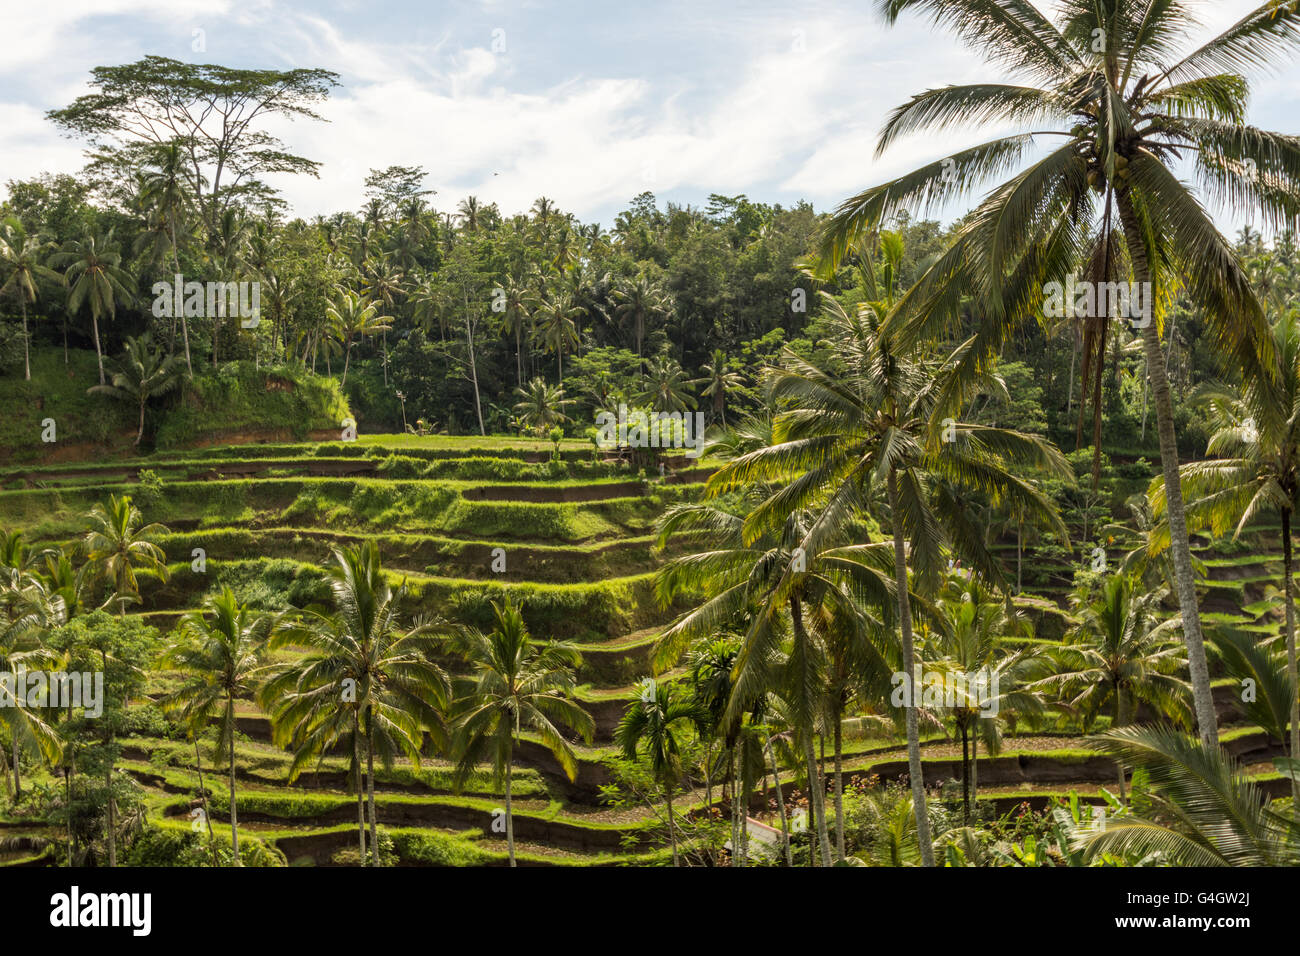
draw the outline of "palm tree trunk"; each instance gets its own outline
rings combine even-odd
[[[214,834],[212,826],[210,810],[201,763],[201,756],[198,737],[194,736],[194,743],[199,790],[207,830],[209,838],[209,844],[213,857],[213,864],[216,868],[219,864]]]
[[[143,398],[139,407],[139,420],[137,436],[134,445],[138,447],[142,439],[146,406]]]
[[[674,812],[672,802],[671,784],[665,778],[663,785],[667,816],[667,822],[670,839],[673,866],[678,868],[679,864],[678,850],[674,820]],[[733,801],[734,799],[734,784],[733,786]]]
[[[921,762],[915,679],[915,662],[906,559],[897,484],[897,471],[891,467],[887,483],[894,543],[896,586],[903,657],[904,678],[908,693],[905,715],[909,773],[922,865],[928,867],[935,866],[933,846],[931,840]]]
[[[773,780],[781,826],[783,854],[787,868],[792,866],[792,858],[789,828],[780,775],[780,770],[772,747],[770,735],[765,733],[764,738],[767,755],[772,767]]]
[[[512,868],[517,866],[513,832],[512,803],[512,759],[508,758],[506,763],[505,786],[505,792],[506,830],[509,864]]]
[[[112,792],[112,760],[110,759],[105,771],[105,782],[108,795],[107,802],[107,839],[108,865],[111,869],[116,867],[115,812],[115,802]]]
[[[523,388],[523,366],[522,353],[521,330],[521,316],[516,323],[516,359],[518,387]]]
[[[979,737],[978,732],[972,734],[972,750],[970,784],[971,796],[972,804],[977,806],[977,786],[978,764],[978,751]]]
[[[1181,612],[1199,736],[1206,746],[1213,748],[1218,746],[1217,721],[1213,704],[1208,666],[1202,634],[1180,478],[1170,389],[1153,306],[1152,319],[1141,332],[1156,417],[1178,601]],[[1151,279],[1146,247],[1131,200],[1125,190],[1117,195],[1135,280],[1146,290]]]
[[[30,348],[27,319],[26,304],[26,299],[20,289],[20,301],[22,316],[22,325],[24,345],[25,371],[25,379],[29,381],[31,377],[30,368]]]
[[[1116,701],[1115,706],[1114,729],[1118,729],[1124,726],[1125,720],[1123,688],[1117,683],[1114,690]],[[1126,779],[1123,764],[1117,761],[1117,768],[1119,791],[1119,798],[1122,805],[1126,800]]]
[[[963,803],[963,819],[965,823],[969,823],[970,817],[969,763],[969,735],[967,726],[963,723],[961,727],[962,745],[962,781]]]
[[[809,726],[799,730],[802,741],[807,769],[810,794],[810,802],[820,846],[822,865],[827,867],[831,865],[830,845],[825,813],[825,789],[813,744],[813,727]],[[801,600],[793,596],[790,601],[791,618],[795,635],[795,639],[807,645],[809,640],[803,621]]]
[[[377,837],[377,826],[374,789],[374,755],[373,732],[373,716],[368,704],[366,719],[367,745],[367,798],[369,814],[371,865],[377,868],[380,864]]]
[[[1288,678],[1293,691],[1291,701],[1289,755],[1294,759],[1300,756],[1300,670],[1297,665],[1297,654],[1293,573],[1293,556],[1290,525],[1291,515],[1289,508],[1283,508],[1281,513],[1283,539],[1286,637]],[[1300,782],[1292,775],[1293,816],[1300,825]]]
[[[188,324],[183,307],[180,311],[180,316],[186,364],[189,375],[193,379],[193,371],[188,333]],[[175,275],[181,275],[176,248],[176,243],[174,223],[171,224],[173,261]]]
[[[97,355],[99,376],[99,383],[101,386],[106,384],[106,379],[104,369],[103,358],[98,327],[97,315],[92,308],[92,325],[93,339]]]
[[[475,407],[481,437],[486,435],[482,413],[478,378],[477,373],[475,352],[472,334],[472,328],[468,313],[468,307],[466,312],[467,340],[469,352],[471,376],[474,391]]]
[[[845,858],[845,843],[842,774],[842,732],[841,715],[837,712],[834,716],[835,721],[833,737],[834,757],[834,776],[833,780],[836,822],[836,846],[837,860],[843,862]]]
[[[349,339],[345,352],[345,366],[343,372],[341,383],[341,387],[345,387],[348,370],[350,362],[351,341]]]
[[[68,861],[67,865],[71,868],[74,864],[74,845],[72,824],[71,767],[65,764],[63,771],[65,786],[65,805],[67,817],[66,822],[66,830]]]
[[[14,801],[16,802],[20,799],[22,794],[21,789],[19,763],[19,744],[16,730],[15,730],[12,745],[12,758],[14,782]]]
[[[803,733],[805,756],[809,777],[810,794],[820,851],[821,865],[827,867],[831,866],[830,844],[824,805],[824,782],[821,776],[812,739],[812,732]]]
[[[357,805],[359,832],[360,864],[363,868],[366,864],[366,831],[364,787],[362,781],[361,741],[360,722],[354,711],[354,721],[353,738],[354,746],[353,763],[357,794]]]
[[[229,731],[227,743],[229,755],[230,820],[232,832],[233,865],[237,867],[243,864],[240,856],[238,831],[236,781],[235,770],[236,764],[234,744],[234,722],[232,713],[232,718],[229,724]],[[233,712],[234,704],[233,693],[228,698],[228,706]]]

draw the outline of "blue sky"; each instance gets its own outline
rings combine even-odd
[[[5,0],[8,42],[0,73],[0,180],[79,169],[81,146],[60,136],[42,115],[82,93],[91,66],[129,61],[150,53],[199,62],[274,68],[306,66],[335,70],[343,83],[322,110],[330,123],[294,123],[275,130],[293,149],[324,163],[320,180],[294,176],[277,182],[296,213],[307,215],[360,207],[366,170],[395,163],[424,165],[437,208],[448,209],[469,193],[515,213],[543,193],[583,220],[609,222],[631,197],[648,188],[664,199],[702,204],[711,191],[788,204],[806,198],[822,210],[866,186],[975,142],[978,137],[904,140],[877,160],[873,142],[886,111],[926,87],[995,76],[950,37],[911,17],[889,30],[873,15],[874,2],[728,3],[679,0],[640,4],[485,0],[295,3],[260,0],[67,0],[45,5]],[[1297,133],[1299,67],[1257,83],[1253,122]],[[1212,0],[1200,5],[1208,28],[1226,25],[1256,5],[1257,0]],[[196,29],[207,49],[194,51]]]

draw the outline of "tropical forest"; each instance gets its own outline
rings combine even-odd
[[[402,157],[363,137],[356,191],[330,191],[326,208],[293,201],[334,164],[325,129],[351,77],[312,63],[313,46],[251,65],[227,47],[93,64],[43,98],[31,126],[78,162],[0,174],[0,867],[12,869],[382,867],[1267,867],[1300,865],[1300,727],[1294,534],[1300,487],[1300,133],[1256,124],[1253,93],[1296,86],[1300,4],[1253,1],[1224,23],[1195,0],[875,0],[863,6],[880,42],[905,29],[961,52],[965,81],[839,89],[841,99],[884,99],[849,186],[817,202],[720,180],[700,195],[628,188],[607,214],[534,176],[524,203],[456,189],[439,171],[460,140]],[[755,104],[749,123],[786,123]]]

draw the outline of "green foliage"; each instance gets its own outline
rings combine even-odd
[[[226,363],[214,374],[200,375],[186,385],[178,406],[168,412],[158,430],[156,440],[159,448],[176,448],[202,440],[244,431],[287,433],[300,441],[316,430],[340,431],[343,420],[352,414],[336,382],[293,367],[255,369],[249,361]]]

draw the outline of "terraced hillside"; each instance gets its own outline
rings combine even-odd
[[[578,773],[570,781],[540,741],[525,735],[514,780],[514,829],[521,862],[584,865],[659,861],[665,856],[651,810],[615,810],[601,803],[614,729],[633,697],[634,682],[649,672],[649,650],[676,609],[657,606],[650,586],[661,555],[652,549],[654,523],[667,507],[697,495],[711,463],[668,457],[663,472],[635,473],[625,461],[593,457],[590,447],[566,442],[555,461],[550,446],[531,441],[380,436],[354,442],[220,446],[123,460],[14,467],[0,473],[0,527],[22,531],[32,546],[68,546],[84,528],[84,513],[111,493],[129,493],[147,516],[169,530],[155,539],[168,556],[170,579],[142,581],[142,605],[129,613],[164,633],[212,592],[229,585],[242,600],[273,612],[328,599],[323,567],[335,547],[375,540],[390,578],[408,586],[407,616],[439,615],[487,626],[491,599],[517,595],[535,636],[571,639],[582,648],[579,699],[595,722],[593,745],[578,745]],[[250,699],[238,707],[237,777],[241,836],[280,852],[289,864],[320,865],[356,863],[356,798],[345,789],[347,760],[336,753],[288,785],[290,756],[272,744],[270,722]],[[433,753],[417,768],[404,761],[376,773],[378,818],[398,863],[502,864],[505,838],[493,828],[502,800],[489,776],[480,773],[462,792],[454,791],[450,765]],[[1008,737],[1003,753],[978,761],[979,797],[1002,813],[1074,790],[1090,801],[1115,782],[1115,765],[1082,747],[1080,734],[1061,728]],[[1262,532],[1237,547],[1201,540],[1207,622],[1266,634],[1279,625],[1268,590],[1277,572]],[[142,787],[150,818],[165,829],[189,830],[199,788],[194,748],[159,720],[127,736],[118,769]],[[1222,680],[1217,688],[1226,744],[1276,796],[1285,790],[1269,762],[1282,748],[1243,720],[1235,703],[1236,688]],[[906,753],[896,739],[849,739],[844,746],[847,778],[901,780],[906,775]],[[39,866],[58,835],[33,815],[0,819],[0,863]],[[1036,642],[1057,641],[1065,627],[1066,589],[1048,588],[1018,599],[1036,624]],[[934,733],[923,744],[926,783],[939,789],[960,777],[960,746]],[[228,819],[228,786],[203,758],[216,825]],[[152,671],[140,710],[178,682],[177,673]],[[753,814],[771,818],[771,787],[754,799]],[[687,813],[703,808],[704,792],[686,799]],[[797,796],[792,774],[782,784],[787,796]]]
[[[348,443],[231,446],[117,461],[9,469],[0,474],[0,526],[21,531],[32,547],[69,545],[84,528],[84,513],[111,493],[129,493],[150,519],[168,527],[155,541],[168,555],[169,580],[142,580],[142,605],[130,613],[164,632],[209,594],[228,584],[242,600],[272,611],[328,599],[323,567],[334,547],[376,541],[388,576],[407,585],[406,616],[439,615],[483,625],[490,623],[490,600],[509,594],[520,599],[535,635],[573,640],[583,650],[579,697],[596,722],[594,747],[580,747],[580,770],[572,783],[540,743],[525,739],[514,784],[515,832],[523,859],[592,863],[641,858],[636,836],[647,821],[601,808],[598,789],[606,779],[601,761],[637,678],[648,672],[648,649],[673,610],[658,607],[651,595],[653,526],[667,506],[694,495],[710,468],[685,457],[667,458],[663,473],[639,474],[617,459],[593,460],[590,445],[566,444],[553,462],[550,445],[525,441],[390,438]],[[237,770],[241,828],[295,862],[323,864],[355,857],[355,802],[344,790],[345,762],[333,757],[290,787],[285,784],[290,757],[271,745],[270,723],[250,699],[240,703]],[[486,775],[454,795],[447,763],[432,757],[418,769],[403,763],[377,775],[379,816],[403,862],[498,862],[504,843],[490,829],[500,799]],[[153,816],[183,827],[198,787],[193,750],[182,741],[159,736],[129,737],[120,768],[144,786]],[[20,820],[0,821],[10,839],[10,857],[31,858],[43,835]],[[177,675],[162,670],[149,676],[151,698],[174,684]],[[214,815],[220,817],[227,791],[216,774],[204,781],[215,792]]]

